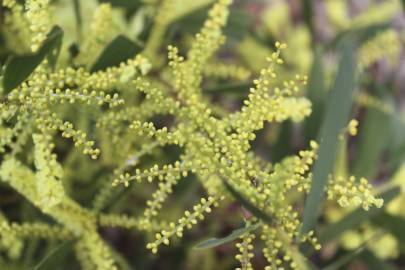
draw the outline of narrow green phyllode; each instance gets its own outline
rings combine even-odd
[[[303,217],[303,224],[301,228],[301,233],[306,233],[312,229],[317,219],[319,211],[322,205],[322,201],[326,184],[334,163],[338,141],[338,137],[348,120],[353,98],[353,93],[355,86],[355,62],[354,43],[348,40],[343,46],[339,65],[339,69],[332,89],[329,98],[326,109],[326,114],[321,127],[320,136],[320,140],[319,157],[315,163],[313,171],[313,180],[311,188],[305,203],[305,207]]]

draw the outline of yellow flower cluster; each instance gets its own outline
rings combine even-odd
[[[78,254],[78,259],[85,265],[93,269],[108,270],[117,269],[114,262],[111,257],[109,249],[97,232],[97,217],[92,214],[89,210],[83,208],[67,196],[64,196],[60,202],[51,207],[38,203],[38,198],[41,193],[36,187],[37,183],[36,175],[28,168],[15,159],[9,159],[2,163],[0,169],[0,176],[2,180],[7,182],[15,189],[46,214],[50,216],[64,227],[50,227],[47,225],[30,223],[25,225],[7,225],[4,221],[2,226],[6,226],[2,232],[9,228],[15,235],[23,237],[34,236],[62,240],[60,239],[78,238],[78,242],[75,246]],[[116,221],[112,222],[105,221],[100,223],[110,225],[128,226],[128,222],[119,222],[123,218],[115,217]],[[104,220],[101,216],[99,219]]]
[[[401,3],[397,0],[388,0],[375,5],[371,5],[368,9],[351,19],[349,27],[353,29],[358,28],[364,27],[368,25],[380,23],[384,22],[388,18],[389,18],[398,13],[401,8]]]
[[[252,244],[253,239],[254,240],[255,236],[256,235],[247,233],[240,237],[242,242],[235,244],[239,251],[239,254],[234,257],[240,262],[241,266],[241,267],[236,268],[235,270],[254,270],[251,260],[254,256],[253,251],[254,246]]]
[[[34,157],[35,155],[35,165],[37,170],[36,175],[36,185],[37,189],[38,203],[43,208],[50,208],[62,202],[64,195],[64,189],[61,183],[61,180],[63,176],[63,170],[59,163],[56,160],[56,155],[51,152],[54,146],[50,141],[50,136],[34,134],[33,137],[35,148]]]
[[[337,199],[339,205],[343,207],[354,206],[361,206],[365,210],[369,210],[370,206],[375,206],[378,208],[382,207],[383,203],[383,199],[375,198],[372,194],[372,187],[365,178],[361,178],[357,182],[355,177],[352,176],[348,179],[339,178],[337,179],[332,179],[329,183],[327,191],[328,199]]]
[[[114,17],[112,13],[112,9],[110,3],[104,3],[100,4],[94,12],[93,19],[81,46],[81,51],[75,60],[76,60],[77,64],[83,64],[88,67],[93,64],[95,60],[101,52],[105,45],[109,43],[119,31],[119,25],[114,21]]]
[[[387,102],[384,101],[376,97],[372,96],[368,94],[365,91],[361,91],[356,97],[356,102],[361,106],[374,108],[388,114],[392,114],[393,112],[393,106]]]
[[[359,123],[356,119],[352,119],[349,123],[347,129],[348,132],[350,136],[356,136],[358,132],[358,127]]]
[[[156,58],[157,49],[161,46],[161,42],[164,36],[166,29],[168,25],[171,14],[173,11],[172,7],[174,2],[173,0],[163,0],[159,7],[156,15],[156,19],[154,23],[153,29],[151,31],[151,35],[147,42],[145,46],[144,54],[148,57],[152,59]]]
[[[21,240],[18,236],[20,236],[15,230],[11,230],[10,227],[12,226],[7,220],[5,216],[0,212],[0,250],[4,250],[9,258],[15,259],[19,257],[20,257],[23,248],[23,244]]]
[[[27,0],[25,4],[26,13],[26,17],[30,25],[31,37],[32,35],[31,42],[32,42],[31,47],[31,51],[35,52],[39,49],[42,43],[46,38],[47,34],[51,28],[50,7],[50,0]]]
[[[151,250],[153,254],[158,252],[158,247],[162,244],[169,245],[170,241],[169,239],[173,236],[182,237],[185,228],[190,229],[193,225],[197,224],[198,220],[204,220],[204,213],[210,213],[212,207],[218,207],[218,199],[212,197],[208,197],[208,199],[202,198],[200,203],[193,207],[193,212],[188,211],[188,210],[184,212],[184,217],[179,219],[178,224],[170,223],[167,229],[163,230],[155,235],[156,239],[155,242],[147,244],[147,248]]]
[[[9,48],[13,48],[16,52],[21,53],[26,53],[31,50],[31,34],[29,22],[28,22],[24,12],[23,13],[24,7],[13,0],[3,0],[3,6],[10,9],[11,12],[4,14],[4,33],[6,37],[6,43]]]
[[[391,66],[395,66],[398,60],[401,49],[401,42],[400,38],[398,34],[395,30],[390,29],[382,32],[378,34],[372,39],[368,41],[363,45],[359,51],[359,60],[361,68],[365,68],[376,62],[378,60],[382,59],[386,59]]]

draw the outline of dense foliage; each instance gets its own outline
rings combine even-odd
[[[0,269],[267,269],[337,269],[349,265],[358,269],[401,269],[404,265],[403,253],[405,214],[401,206],[404,199],[400,187],[405,187],[405,127],[401,54],[405,25],[400,1],[374,1],[362,7],[360,1],[295,1],[169,0],[120,1],[70,0],[3,0],[0,57],[2,62],[0,96]]]

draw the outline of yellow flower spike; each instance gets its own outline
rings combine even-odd
[[[208,199],[201,200],[201,203],[194,206],[194,211],[192,212],[186,210],[183,217],[179,219],[178,224],[171,223],[167,229],[163,230],[155,235],[155,242],[147,244],[147,248],[151,250],[155,254],[158,248],[161,244],[169,243],[169,238],[175,235],[182,238],[184,227],[190,229],[193,225],[197,223],[197,218],[201,219],[204,217],[203,214],[209,207],[209,209],[215,205],[218,199],[212,197],[208,197]]]
[[[355,177],[352,175],[348,181],[342,178],[334,179],[329,180],[329,185],[327,189],[328,199],[333,199],[337,198],[339,205],[343,207],[347,207],[351,205],[356,206],[361,205],[363,209],[367,211],[373,205],[379,208],[383,206],[383,200],[379,198],[375,198],[371,193],[371,189],[372,187],[365,178],[362,178],[358,181],[356,181]]]
[[[240,268],[236,268],[236,269],[247,270],[253,270],[253,266],[251,262],[251,260],[254,256],[253,251],[252,253],[253,247],[251,243],[255,237],[255,235],[253,234],[246,233],[240,237],[241,241],[242,242],[235,244],[238,249],[240,254],[235,255],[235,259],[239,261],[241,266]]]
[[[49,208],[61,203],[65,194],[63,187],[61,183],[61,179],[63,176],[63,171],[61,166],[56,160],[56,156],[51,153],[54,146],[50,144],[48,136],[44,135],[34,134],[33,137],[35,148],[35,163],[37,170],[36,174],[37,198],[39,204],[44,208]]]
[[[26,17],[30,25],[31,37],[31,49],[34,53],[39,49],[42,43],[46,38],[46,36],[50,29],[52,25],[50,15],[50,0],[27,0],[25,3]]]

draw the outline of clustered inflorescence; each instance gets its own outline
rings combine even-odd
[[[251,71],[237,65],[225,65],[212,58],[225,40],[223,29],[227,22],[231,0],[215,1],[201,30],[195,35],[187,54],[183,56],[175,45],[168,46],[168,64],[164,67],[159,50],[166,25],[171,19],[169,7],[173,0],[162,0],[158,18],[143,52],[116,67],[110,67],[101,71],[89,72],[95,57],[114,37],[110,34],[120,31],[109,4],[99,4],[88,30],[90,34],[84,38],[80,52],[72,63],[59,62],[54,70],[46,58],[25,81],[8,93],[3,92],[0,107],[0,120],[1,126],[0,149],[4,156],[0,169],[0,178],[56,223],[13,223],[0,214],[0,248],[7,250],[9,258],[18,258],[25,238],[34,237],[56,240],[75,239],[76,256],[84,269],[118,269],[110,247],[100,236],[98,228],[111,226],[144,231],[155,237],[145,247],[154,253],[185,233],[217,208],[225,207],[236,201],[228,186],[271,218],[272,222],[265,222],[240,206],[246,226],[257,225],[257,229],[244,233],[236,244],[239,269],[253,269],[251,260],[256,242],[261,242],[262,252],[268,263],[267,269],[300,269],[301,259],[296,255],[299,243],[308,242],[318,251],[321,247],[313,231],[305,234],[300,233],[301,220],[299,210],[295,208],[296,197],[289,197],[294,191],[303,194],[309,192],[312,180],[311,167],[317,158],[318,144],[312,140],[307,148],[272,165],[262,160],[251,150],[257,131],[262,130],[267,123],[279,123],[289,120],[300,122],[311,113],[311,103],[300,90],[307,84],[307,77],[302,75],[280,78],[279,73],[284,63],[283,55],[287,49],[286,43],[276,42],[274,51],[267,58],[267,65],[261,69],[240,109],[230,113],[214,104],[203,93],[202,86],[205,76],[219,79],[229,77],[241,80],[251,77]],[[72,185],[65,178],[71,171],[65,169],[56,153],[60,137],[65,138],[79,151],[112,169],[95,197],[91,208],[86,208],[74,200],[70,189]],[[50,1],[27,0],[24,6],[14,1],[2,1],[7,10],[6,23],[8,33],[18,32],[10,42],[26,41],[19,44],[19,49],[38,51],[50,31],[53,21]],[[365,211],[374,206],[381,207],[382,200],[374,197],[371,186],[365,178],[358,180],[353,177],[347,179],[330,177],[326,190],[328,200],[336,200],[341,207],[361,205]],[[138,217],[104,211],[107,202],[121,186],[134,192],[130,186],[139,183],[146,185],[156,182],[158,187],[146,202],[146,207]],[[166,200],[180,181],[187,181],[189,175],[196,177],[205,192],[194,206],[187,206],[183,215],[176,220],[163,220],[160,216]],[[178,160],[164,164],[160,162],[149,167],[140,166],[143,156],[167,146],[175,146],[181,150]],[[93,126],[75,122],[68,114],[74,108],[81,108],[86,116],[92,119]],[[170,126],[158,127],[151,119],[157,115],[171,115],[174,120]],[[351,121],[347,130],[350,135],[357,134],[357,121]],[[367,44],[362,53],[369,54],[374,48]]]

